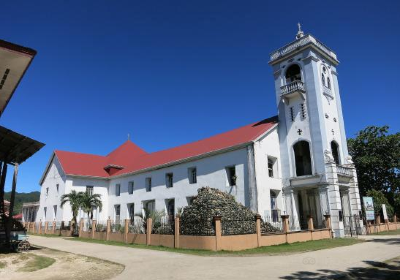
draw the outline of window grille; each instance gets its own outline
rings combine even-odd
[[[93,195],[93,186],[86,186],[86,193],[89,195]]]
[[[194,166],[194,168],[189,168],[189,182],[190,184],[194,184],[197,183],[197,170]]]

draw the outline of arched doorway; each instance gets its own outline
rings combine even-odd
[[[293,146],[295,158],[296,172],[296,176],[311,175],[312,175],[312,170],[311,159],[309,143],[306,141],[299,141]]]

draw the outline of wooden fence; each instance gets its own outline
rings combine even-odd
[[[313,224],[313,220],[310,216],[308,223],[309,227],[307,231],[290,232],[288,219],[287,215],[282,216],[283,229],[282,232],[276,233],[262,234],[261,229],[261,218],[258,214],[256,217],[256,231],[254,234],[232,235],[222,235],[221,222],[221,217],[215,217],[215,235],[211,236],[180,235],[180,218],[175,218],[174,228],[175,226],[174,234],[156,234],[152,233],[153,223],[152,219],[148,219],[146,225],[146,233],[133,233],[129,232],[129,228],[130,220],[125,220],[124,224],[120,231],[112,232],[112,221],[108,219],[106,228],[102,231],[96,231],[96,220],[92,221],[92,225],[85,230],[83,218],[79,224],[79,237],[91,239],[148,245],[153,246],[163,246],[172,248],[199,249],[217,251],[223,250],[236,251],[256,248],[258,247],[314,240],[332,238],[332,231],[330,225],[330,215],[325,216],[327,228],[321,229],[314,229]],[[26,227],[29,232],[40,234],[55,234],[65,236],[72,236],[72,227],[68,230],[64,230],[62,226],[57,229],[54,221],[51,232],[48,229],[48,222],[46,222],[44,228],[39,227],[41,230],[35,232],[36,228],[31,225],[32,223],[27,223]]]

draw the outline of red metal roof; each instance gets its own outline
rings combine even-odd
[[[256,123],[251,124],[198,141],[169,149],[151,153],[147,153],[142,149],[129,140],[124,143],[116,149],[106,156],[79,153],[55,150],[55,153],[64,171],[68,175],[72,175],[98,177],[107,178],[148,169],[167,164],[172,164],[179,161],[230,148],[233,148],[252,141],[271,129],[277,122],[277,117],[273,117]],[[124,167],[120,170],[114,170],[111,175],[103,168],[110,165],[116,165]]]

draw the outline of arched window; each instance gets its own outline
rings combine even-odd
[[[312,175],[311,157],[309,143],[306,141],[298,141],[293,147],[295,156],[296,174],[298,176],[308,175]]]
[[[330,90],[331,88],[331,84],[330,79],[331,78],[327,77],[327,86]]]
[[[286,82],[289,83],[296,81],[301,81],[301,70],[299,65],[295,64],[293,64],[287,69],[285,77],[286,77]]]
[[[325,76],[323,73],[321,77],[322,77],[322,85],[325,86]]]
[[[337,165],[341,164],[340,163],[339,151],[339,147],[337,143],[334,141],[332,141],[331,144],[331,149],[334,160]]]

